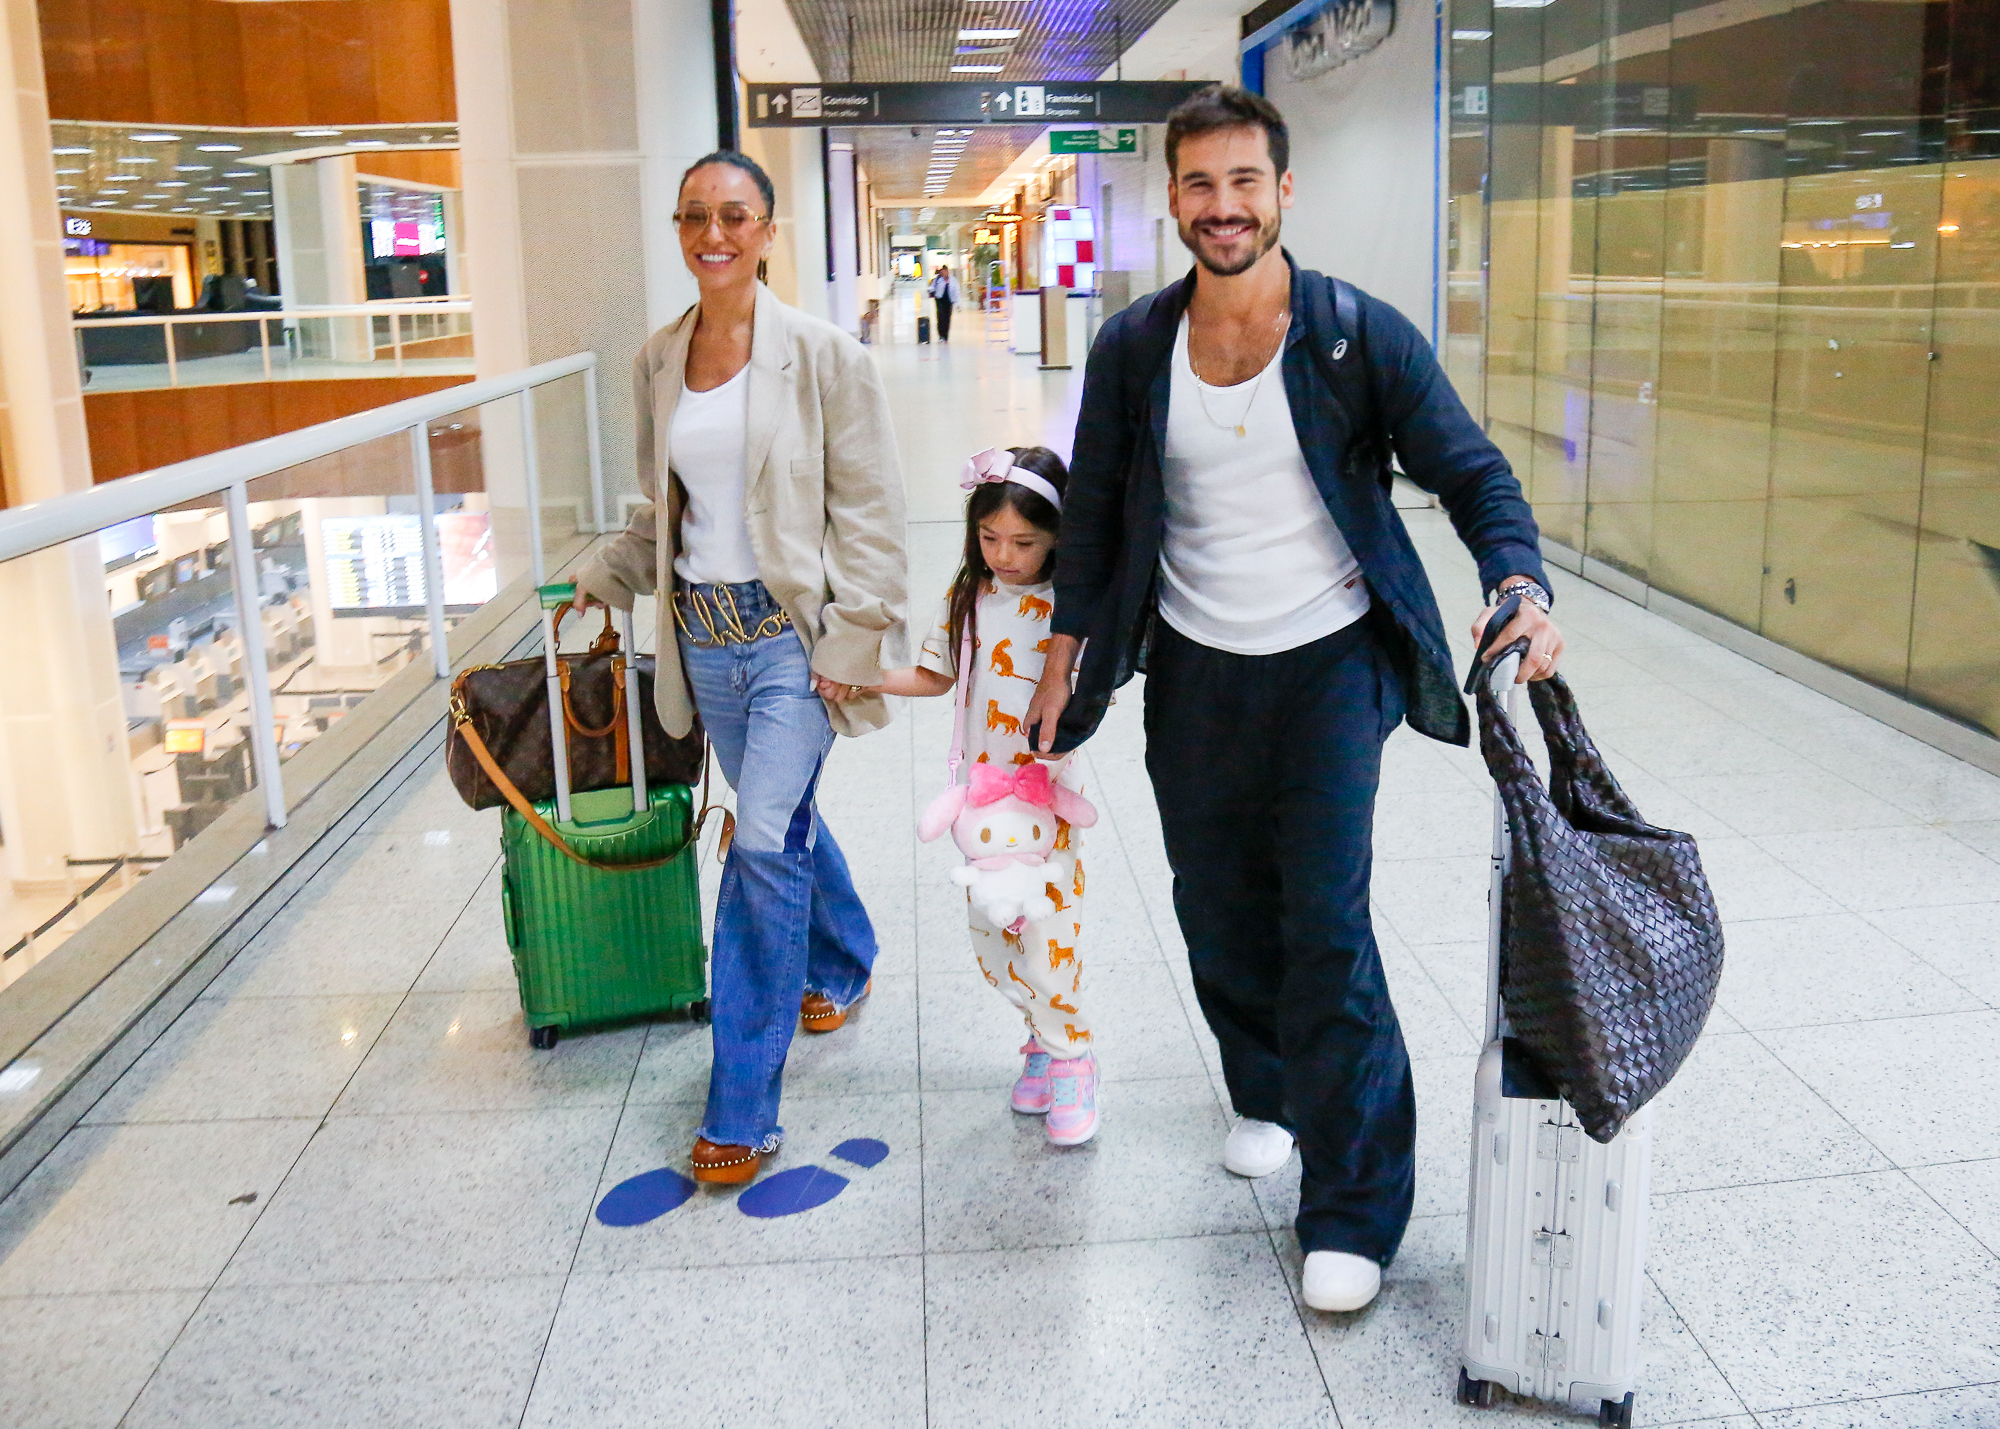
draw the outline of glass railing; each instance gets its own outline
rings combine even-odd
[[[412,664],[447,678],[449,633],[522,575],[542,581],[552,555],[603,524],[593,354],[583,353],[506,377],[478,381],[0,513],[0,598],[12,612],[8,679],[0,693],[0,845],[10,877],[0,894],[0,989],[11,984],[137,883],[246,803],[258,826],[283,827],[288,813],[283,768]]]
[[[92,392],[282,380],[470,374],[473,369],[471,300],[442,298],[238,312],[186,312],[73,318],[72,323],[85,389]]]

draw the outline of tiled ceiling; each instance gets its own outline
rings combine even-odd
[[[354,153],[359,157],[379,149],[457,146],[457,130],[450,124],[255,129],[174,127],[64,122],[49,126],[61,207],[76,214],[96,211],[266,219],[272,216],[269,164],[276,155]]]
[[[1036,80],[1094,80],[1113,67],[1119,36],[1129,48],[1171,5],[1174,0],[788,0],[788,6],[823,80],[1028,82]],[[963,31],[1020,31],[1016,38],[981,40],[959,38]],[[999,71],[953,73],[954,64],[1000,65]],[[853,64],[849,69],[850,18]]]
[[[1171,5],[1174,0],[786,0],[822,80],[1015,82],[1097,79],[1113,67],[1121,41],[1128,49]],[[928,128],[874,128],[853,130],[856,152],[874,182],[877,200],[920,202],[936,195],[963,196],[982,192],[1041,131],[1032,127],[982,126],[972,133],[944,189],[928,182],[940,131]],[[986,32],[984,39],[965,32]]]

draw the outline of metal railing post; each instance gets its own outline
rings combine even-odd
[[[260,319],[258,324],[260,339],[264,380],[268,383],[272,378],[272,369],[269,322]]]
[[[534,406],[534,387],[526,387],[518,396],[520,416],[524,481],[527,507],[526,515],[530,546],[530,567],[533,583],[538,587],[546,583],[540,504],[540,487]]]
[[[439,679],[450,678],[450,662],[445,621],[442,563],[436,518],[428,422],[410,428],[411,453],[421,529],[426,606],[432,645],[434,672]]]
[[[590,477],[593,505],[594,530],[601,535],[607,530],[607,515],[602,466],[600,425],[596,385],[596,369],[594,363],[583,372]]]
[[[404,375],[404,361],[401,322],[401,312],[397,311],[390,314],[392,326],[392,345],[394,356],[396,376],[400,377]]]
[[[170,387],[178,387],[177,363],[173,331],[174,324],[171,318],[163,319],[162,324]]]
[[[231,554],[232,583],[247,682],[250,690],[251,728],[248,732],[258,781],[264,795],[268,826],[278,830],[286,825],[286,811],[276,739],[274,710],[261,615],[261,578],[247,508],[247,480],[238,480],[225,490]]]

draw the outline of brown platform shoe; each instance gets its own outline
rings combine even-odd
[[[838,1008],[825,993],[808,991],[802,1000],[801,1019],[805,1031],[818,1034],[830,1033],[843,1026],[851,1009],[872,990],[872,977],[857,1000],[847,1008]]]
[[[697,1183],[730,1185],[745,1183],[753,1179],[759,1170],[762,1154],[753,1147],[742,1145],[719,1145],[697,1136],[691,1154],[693,1178]]]

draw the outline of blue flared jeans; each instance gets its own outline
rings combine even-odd
[[[878,950],[874,932],[833,834],[818,820],[815,787],[834,736],[823,701],[814,693],[807,654],[795,630],[787,626],[761,638],[727,644],[698,644],[682,629],[679,649],[695,702],[725,777],[736,793],[736,833],[720,882],[711,953],[712,1067],[702,1134],[714,1143],[772,1148],[783,1135],[778,1120],[783,1070],[807,990],[820,991],[843,1008],[862,995]],[[779,608],[760,582],[727,586],[745,630],[754,630]]]

